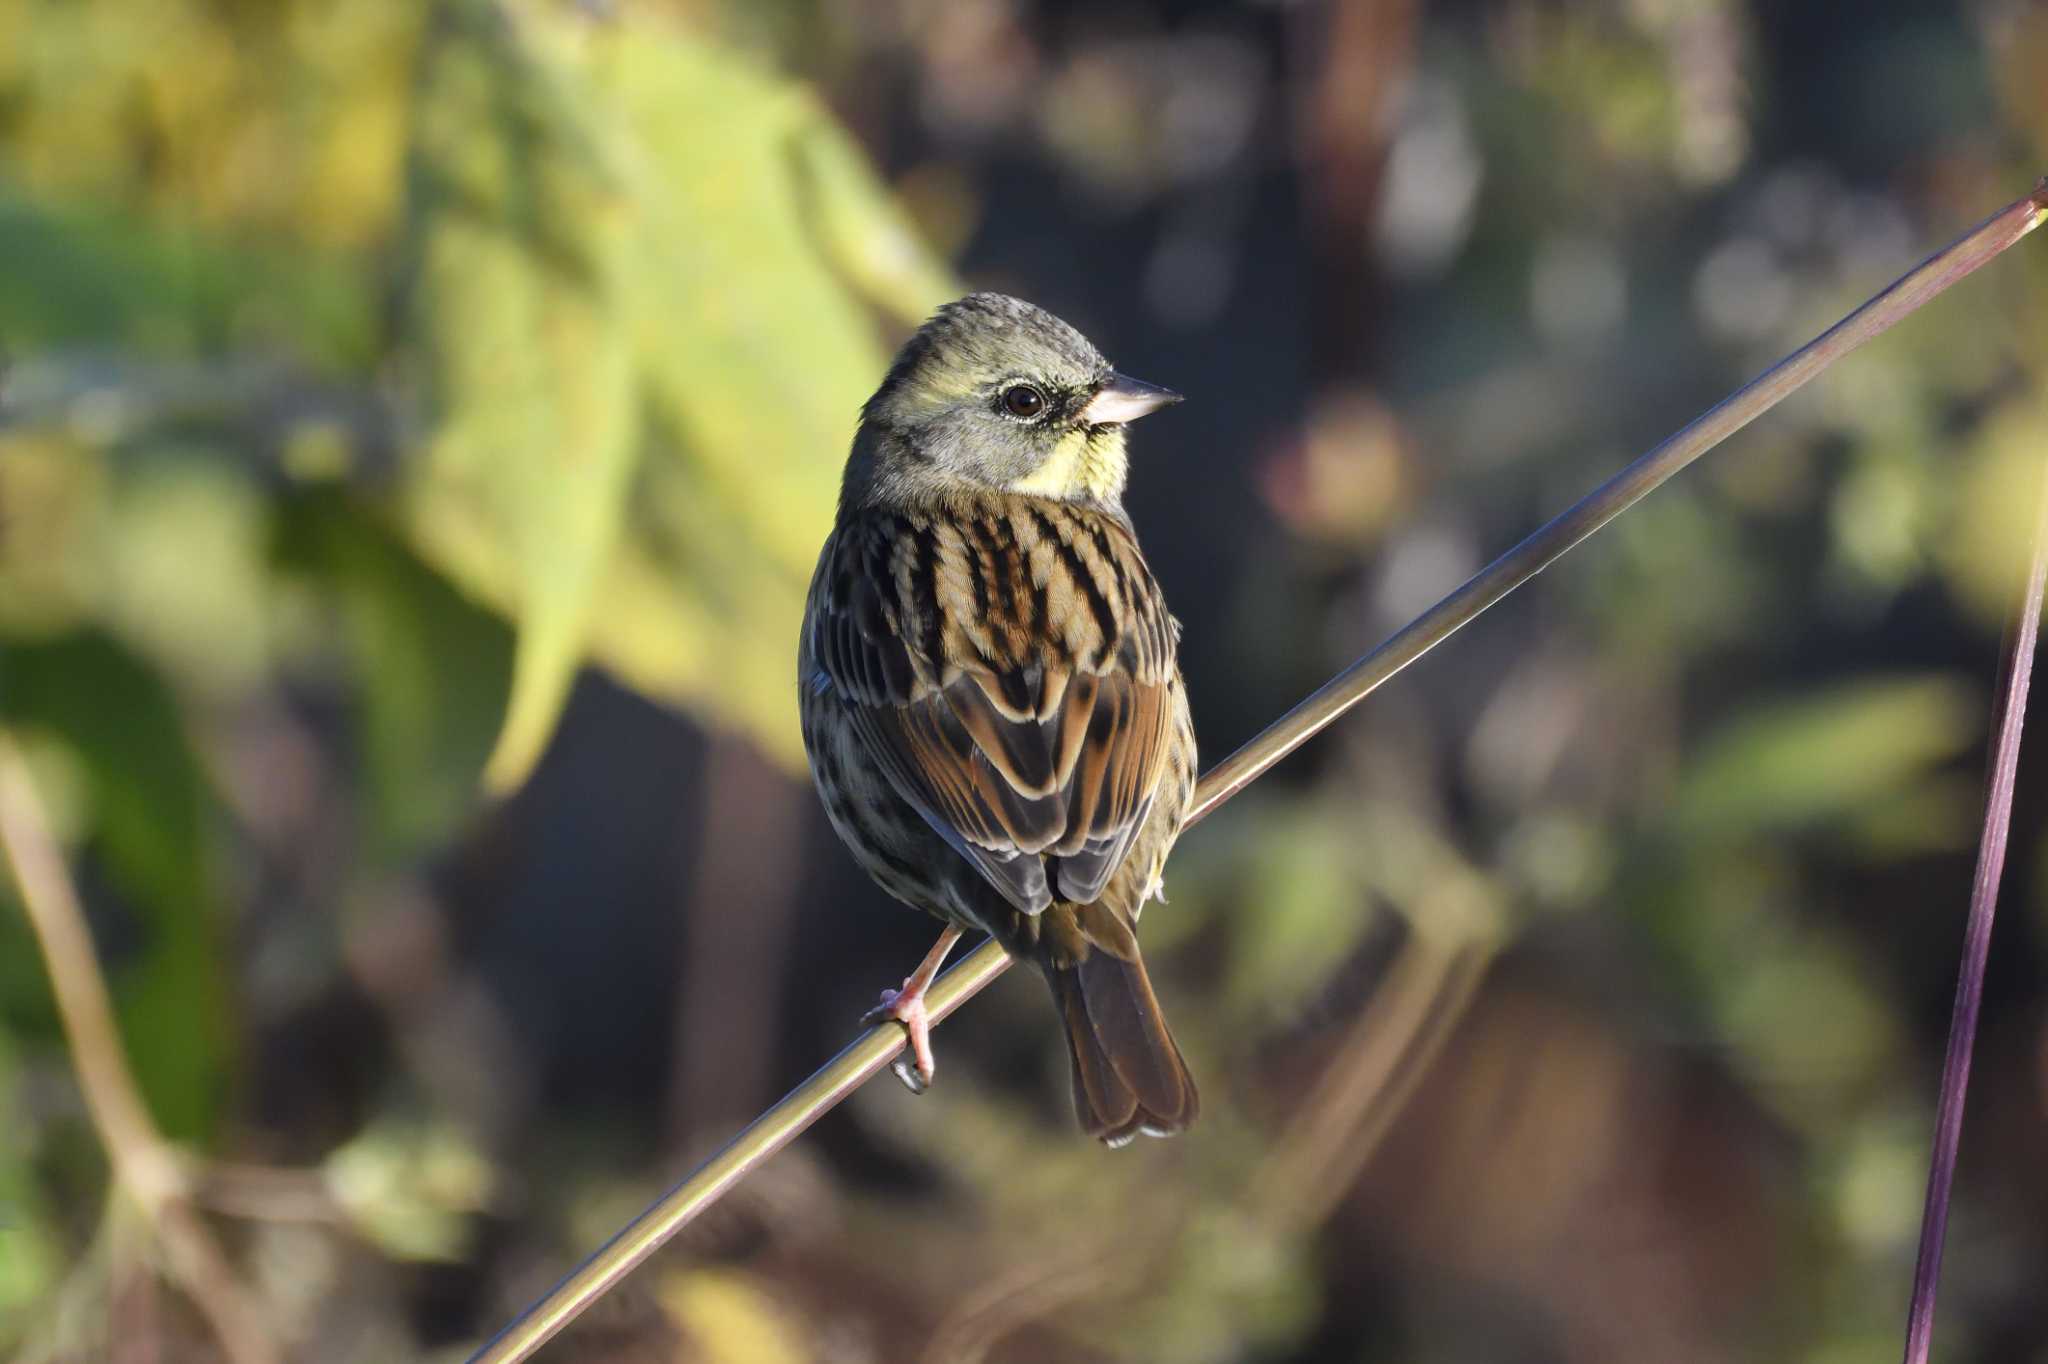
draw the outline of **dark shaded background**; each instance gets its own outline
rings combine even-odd
[[[142,1085],[167,1132],[193,1150],[209,1219],[291,1359],[457,1358],[846,1039],[858,1014],[928,946],[931,927],[864,884],[818,815],[776,687],[856,403],[901,335],[957,281],[1031,297],[1190,402],[1136,431],[1130,512],[1179,615],[1198,732],[1212,762],[1568,501],[2048,169],[2048,20],[2036,5],[1627,3],[920,4],[71,4],[0,0],[0,341],[15,361],[0,412],[0,702],[72,855]],[[1204,1087],[1205,1123],[1185,1140],[1105,1154],[1072,1132],[1060,1045],[1035,981],[1007,979],[943,1029],[931,1095],[875,1084],[741,1188],[542,1357],[559,1360],[1849,1360],[1897,1351],[1977,815],[1988,700],[2043,447],[2041,252],[2024,248],[1825,378],[1473,626],[1186,839],[1146,930],[1155,976]],[[27,932],[9,904],[0,941],[0,1342],[32,1359],[218,1357],[107,1183]],[[2048,1360],[2048,1004],[2041,987],[2043,790],[2026,766],[1959,1178],[1938,1349],[1949,1360]],[[512,663],[585,546],[596,564],[653,563],[659,592],[565,588],[592,653],[530,778],[480,790]],[[550,466],[619,365],[638,375],[612,519],[579,530],[567,508],[604,456]],[[759,194],[708,164],[763,129]],[[826,263],[776,254],[784,213]],[[792,500],[762,508],[748,490],[788,476]]]

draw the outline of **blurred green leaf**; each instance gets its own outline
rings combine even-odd
[[[0,348],[15,354],[61,346],[103,347],[122,342],[146,352],[184,354],[265,340],[289,342],[304,360],[333,367],[365,368],[374,352],[375,296],[356,264],[293,248],[231,241],[201,228],[148,221],[135,216],[31,202],[9,194],[0,184],[0,319]]]
[[[1704,743],[1673,801],[1672,824],[1686,837],[1738,837],[1770,829],[1811,827],[1842,821],[1926,780],[1934,768],[1962,753],[1977,736],[1982,713],[1970,690],[1951,677],[1925,676],[1848,683],[1820,693],[1757,709],[1732,722]]]
[[[423,1126],[396,1119],[379,1123],[328,1156],[323,1169],[336,1200],[346,1209],[358,1230],[395,1258],[403,1260],[451,1260],[461,1258],[469,1242],[475,1215],[487,1207],[495,1174],[488,1158],[450,1126]]]
[[[1648,500],[1614,523],[1608,535],[1588,547],[1595,567],[1581,588],[1611,634],[1611,646],[1640,668],[1648,660],[1678,660],[1705,653],[1716,644],[1752,637],[1773,603],[1773,585],[1764,563],[1742,541],[1742,525],[1689,489],[1672,488],[1662,497]]]
[[[1849,940],[1829,931],[1810,931],[1782,920],[1758,924],[1738,970],[1714,978],[1719,1021],[1756,1093],[1805,1130],[1818,1134],[1833,1129],[1860,1098],[1870,1095],[1900,1052],[1899,1030],[1882,988],[1884,980]]]
[[[90,544],[93,577],[100,583],[99,621],[177,684],[200,696],[219,698],[246,694],[268,672],[267,575],[263,554],[271,509],[256,479],[208,445],[169,441],[152,445],[143,457],[123,461],[107,497],[105,523]]]
[[[1932,549],[1960,603],[1987,623],[2008,619],[2018,598],[2042,477],[2042,429],[2048,406],[2037,396],[2001,406],[1978,428],[1959,467],[1946,470],[1940,485],[1952,503]]]
[[[412,315],[428,369],[437,436],[406,490],[410,524],[426,556],[519,623],[512,704],[487,777],[498,790],[521,780],[547,738],[574,671],[587,652],[645,690],[740,725],[785,759],[797,751],[787,681],[801,603],[860,403],[885,365],[870,305],[913,320],[954,291],[849,142],[807,92],[638,11],[606,24],[553,9],[509,19],[492,6],[460,5],[433,46],[422,102]]]
[[[0,1124],[0,1348],[16,1343],[26,1324],[27,1313],[53,1289],[63,1269],[63,1252],[54,1228],[44,1220],[41,1194],[32,1161],[31,1123],[13,1120]],[[19,1070],[13,1045],[5,1029],[0,1027],[0,1110],[18,1115],[23,1109]]]
[[[1832,1168],[1825,1175],[1840,1233],[1864,1255],[1899,1255],[1914,1243],[1924,1194],[1926,1152],[1931,1134],[1923,1118],[1912,1121],[1875,1121],[1850,1131],[1833,1152]]]
[[[617,530],[625,484],[637,448],[638,416],[631,359],[632,208],[605,142],[609,131],[561,54],[527,42],[494,5],[453,5],[429,52],[419,110],[411,315],[438,424],[428,452],[415,462],[407,502],[428,552],[515,614],[520,626],[510,705],[485,777],[499,791],[521,782],[545,744],[583,654],[587,617]]]
[[[0,506],[6,519],[5,533],[0,535],[0,635],[55,632],[78,627],[98,604],[92,547],[104,524],[110,474],[99,450],[54,433],[0,430]]]
[[[0,540],[0,635],[40,637],[92,626],[109,631],[184,688],[211,699],[243,694],[264,676],[272,661],[263,548],[271,515],[269,490],[237,450],[206,436],[181,437],[121,431],[125,418],[108,412],[103,419],[114,431],[93,432],[90,417],[0,432],[0,501],[9,522]],[[110,408],[122,401],[105,394]]]
[[[86,779],[92,847],[111,882],[135,912],[143,940],[106,966],[124,1039],[145,1098],[163,1131],[173,1139],[200,1140],[210,1129],[229,1060],[227,960],[217,940],[216,889],[208,841],[212,796],[171,693],[145,663],[105,635],[85,631],[44,642],[12,644],[7,648],[0,714],[8,724],[58,737],[75,754]]]
[[[277,551],[286,568],[310,574],[337,602],[348,639],[350,666],[363,693],[368,823],[384,857],[402,861],[449,838],[475,803],[476,780],[489,753],[505,698],[512,651],[511,638],[500,620],[459,594],[408,549],[373,511],[337,490],[322,488],[285,503],[277,525]]]
[[[1375,920],[1367,879],[1358,865],[1359,837],[1350,813],[1305,802],[1285,801],[1262,807],[1242,827],[1242,843],[1231,865],[1258,914],[1235,934],[1224,991],[1228,1012],[1237,1018],[1270,1013],[1276,1008],[1307,1008],[1350,957]]]
[[[815,98],[807,93],[791,119],[790,160],[800,221],[811,231],[826,261],[866,298],[896,318],[915,321],[961,291],[958,282],[929,251],[894,198],[880,182],[866,153]]]
[[[0,145],[11,179],[55,200],[124,204],[148,217],[178,217],[206,228],[345,251],[376,243],[396,211],[405,106],[413,84],[417,35],[434,8],[404,0],[355,0],[347,6],[300,0],[248,5],[179,0],[137,5],[134,0],[18,0],[0,5]]]

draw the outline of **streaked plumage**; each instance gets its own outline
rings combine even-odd
[[[1176,396],[1123,378],[1074,329],[1029,304],[981,293],[945,307],[908,342],[867,409],[846,470],[837,524],[819,559],[800,646],[799,687],[805,741],[828,816],[861,865],[890,893],[954,926],[987,932],[1045,971],[1068,1031],[1077,1109],[1087,1130],[1111,1142],[1182,1130],[1196,1116],[1196,1090],[1161,1015],[1138,951],[1135,929],[1193,796],[1195,745],[1175,655],[1179,634],[1120,504],[1125,472],[1124,424]],[[911,1026],[923,1069],[922,968],[891,1006]]]

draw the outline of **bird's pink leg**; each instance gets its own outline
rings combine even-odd
[[[927,991],[962,932],[958,927],[949,926],[915,971],[905,979],[900,989],[881,991],[880,1004],[862,1017],[863,1024],[874,1024],[890,1020],[902,1023],[908,1034],[909,1055],[898,1057],[891,1065],[900,1080],[914,1093],[922,1093],[929,1085],[935,1072],[925,1001]]]

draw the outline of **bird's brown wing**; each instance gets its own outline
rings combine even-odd
[[[811,603],[808,685],[840,700],[853,727],[898,791],[1017,908],[1035,915],[1056,899],[1087,904],[1098,898],[1144,821],[1168,753],[1176,628],[1127,528],[1106,515],[1058,503],[1015,498],[930,513],[869,513],[846,517],[826,551]]]

